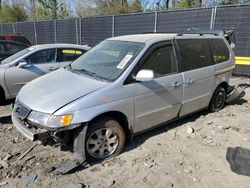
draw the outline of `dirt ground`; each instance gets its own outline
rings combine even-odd
[[[208,113],[206,110],[178,121],[150,131],[135,138],[132,143],[127,144],[124,152],[120,155],[116,157],[97,164],[92,164],[84,169],[79,169],[66,175],[54,175],[50,172],[51,168],[57,165],[62,161],[71,157],[70,153],[66,151],[61,151],[60,146],[46,146],[39,144],[23,158],[19,157],[28,149],[35,143],[24,138],[13,126],[9,114],[10,105],[0,107],[0,160],[7,162],[0,170],[0,187],[68,187],[99,187],[144,187],[179,187],[183,188],[188,187],[207,188],[205,187],[234,188],[246,188],[250,187],[250,177],[239,175],[231,171],[229,164],[226,159],[227,148],[239,146],[250,150],[250,88],[246,88],[243,96],[217,113]],[[232,83],[243,83],[250,87],[250,78],[234,77]],[[195,132],[189,133],[191,127]]]

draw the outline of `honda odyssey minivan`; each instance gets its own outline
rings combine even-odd
[[[208,34],[190,34],[146,34],[123,36],[105,40],[68,66],[34,80],[25,85],[17,96],[12,115],[13,122],[17,129],[31,140],[39,139],[41,134],[47,134],[57,140],[74,142],[74,151],[80,156],[89,160],[100,160],[117,155],[122,151],[126,140],[131,138],[135,135],[159,125],[175,120],[206,108],[213,113],[223,108],[227,96],[229,80],[235,67],[234,53],[224,37]]]

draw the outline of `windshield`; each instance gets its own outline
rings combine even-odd
[[[112,81],[116,80],[123,72],[129,65],[132,61],[138,54],[141,51],[145,44],[143,43],[130,42],[120,41],[114,41],[108,40],[101,43],[71,64],[70,68],[73,71],[77,71],[83,74],[88,74],[88,75],[97,77],[105,80]]]
[[[23,50],[5,59],[0,63],[2,64],[6,64],[10,63],[24,55],[31,51],[29,48],[27,48]]]

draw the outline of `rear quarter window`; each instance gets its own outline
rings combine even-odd
[[[229,60],[230,56],[230,53],[228,48],[223,40],[224,39],[211,39],[209,40],[208,41],[209,45],[211,50],[213,59],[215,64],[221,63]]]
[[[213,61],[211,53],[206,39],[178,39],[177,42],[180,54],[181,64],[181,70],[183,71],[187,71],[195,69],[202,68],[208,66],[213,65]]]

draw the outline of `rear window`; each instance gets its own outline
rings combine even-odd
[[[200,68],[208,66],[213,65],[213,61],[208,44],[206,39],[178,39],[177,42],[180,53],[181,63],[181,67],[182,71],[186,71]]]
[[[229,60],[230,56],[230,53],[225,43],[222,39],[210,39],[212,40],[208,40],[209,45],[211,49],[213,58],[215,64],[224,62]]]

